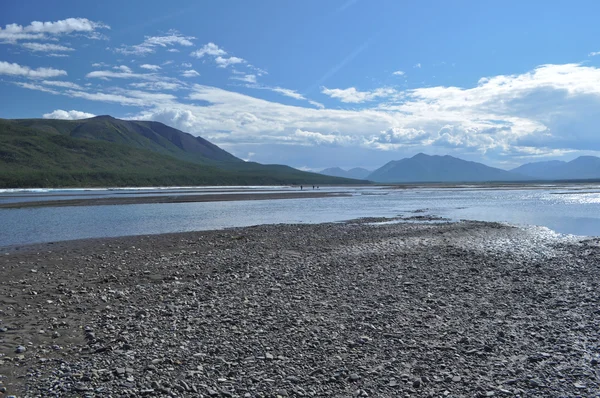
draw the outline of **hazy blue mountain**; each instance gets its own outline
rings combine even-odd
[[[525,164],[511,170],[510,171],[531,177],[537,179],[553,179],[559,171],[567,162],[561,161],[556,161],[550,161],[534,162]]]
[[[557,180],[600,179],[600,158],[592,156],[581,156],[569,162],[559,161],[546,161],[529,163],[516,168],[510,171],[540,179]]]
[[[450,156],[431,156],[421,153],[412,157],[390,162],[376,170],[367,177],[370,181],[391,183],[395,182],[399,183],[416,182],[474,182],[497,181],[516,181],[528,179],[519,174],[496,168],[490,167],[480,163],[464,160]]]
[[[337,177],[348,178],[363,180],[367,178],[371,171],[363,168],[354,168],[347,170],[342,169],[338,167],[331,167],[333,168],[328,168],[321,171],[320,174]]]

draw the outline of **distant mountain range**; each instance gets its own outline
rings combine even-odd
[[[584,179],[596,179],[600,178],[600,158],[592,156],[581,156],[569,162],[559,161],[552,161],[538,162],[525,164],[510,171],[533,177],[537,179],[548,180],[561,180]]]
[[[501,169],[487,166],[481,163],[463,160],[452,156],[432,156],[420,153],[412,157],[389,162],[366,176],[361,174],[361,178],[375,182],[384,183],[425,183],[438,182],[442,183],[465,182],[507,182],[545,180],[571,180],[600,179],[600,158],[591,156],[582,156],[570,162],[553,161],[529,163],[508,171]],[[321,171],[322,174],[352,177],[347,173],[351,172],[335,167]],[[358,169],[365,172],[365,169]]]
[[[0,188],[43,187],[138,186],[242,185],[321,184],[354,184],[362,182],[301,171],[285,165],[264,165],[253,162],[245,162],[208,141],[157,122],[119,120],[108,115],[79,120],[27,119],[8,120],[0,118]]]
[[[513,181],[524,180],[528,179],[524,176],[497,168],[490,167],[480,163],[464,160],[450,156],[431,156],[421,153],[411,157],[396,161],[392,161],[370,174],[367,178],[372,181],[389,183],[394,182],[400,183],[413,182],[470,182],[493,181]]]
[[[357,179],[362,180],[366,179],[371,173],[371,171],[360,167],[354,168],[347,170],[347,171],[338,167],[331,168],[327,168],[319,172],[325,175],[337,177]]]

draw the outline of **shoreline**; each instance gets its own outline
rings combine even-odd
[[[308,191],[306,192],[253,193],[212,194],[194,195],[182,195],[134,197],[123,197],[80,199],[53,200],[33,201],[10,203],[0,203],[0,209],[34,208],[45,207],[88,206],[118,205],[141,204],[184,203],[208,202],[231,201],[266,200],[301,199],[317,198],[340,197],[347,197],[351,194],[336,192],[318,192]]]
[[[0,379],[7,390],[5,396],[141,395],[156,396],[355,396],[394,396],[398,394],[469,396],[515,395],[536,397],[597,395],[600,390],[595,371],[600,355],[597,339],[600,248],[596,240],[566,240],[540,235],[518,228],[487,222],[369,224],[377,219],[358,220],[343,223],[263,225],[208,231],[79,240],[27,246],[27,250],[0,256],[0,291],[0,328],[8,328],[0,334]],[[19,344],[27,351],[15,353]]]

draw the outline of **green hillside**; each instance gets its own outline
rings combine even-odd
[[[0,120],[2,122],[37,131],[65,135],[75,138],[83,138],[120,144],[170,155],[179,159],[199,163],[214,161],[243,162],[243,161],[200,137],[196,137],[158,122],[146,121],[133,121],[116,119],[110,116],[99,116],[93,118],[78,120],[32,119]]]
[[[77,137],[70,121],[50,121],[36,126],[36,120],[15,121],[0,119],[0,188],[33,187],[72,187],[117,186],[253,185],[280,184],[329,184],[354,183],[358,181],[330,178],[317,174],[304,172],[285,166],[267,166],[239,161],[221,162],[198,154],[195,162],[182,160],[165,151],[155,151],[130,143],[136,136],[130,136],[127,144]],[[138,140],[139,145],[147,143],[143,140]]]

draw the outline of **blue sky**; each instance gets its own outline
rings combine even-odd
[[[389,0],[266,1],[148,1],[58,2],[36,1],[5,2],[0,7],[0,118],[80,118],[106,114],[121,118],[156,120],[208,139],[241,158],[267,163],[283,163],[315,171],[329,166],[377,168],[387,162],[420,153],[447,154],[506,168],[530,161],[574,158],[582,154],[600,155],[600,23],[600,3],[593,1],[431,1],[405,2]]]

